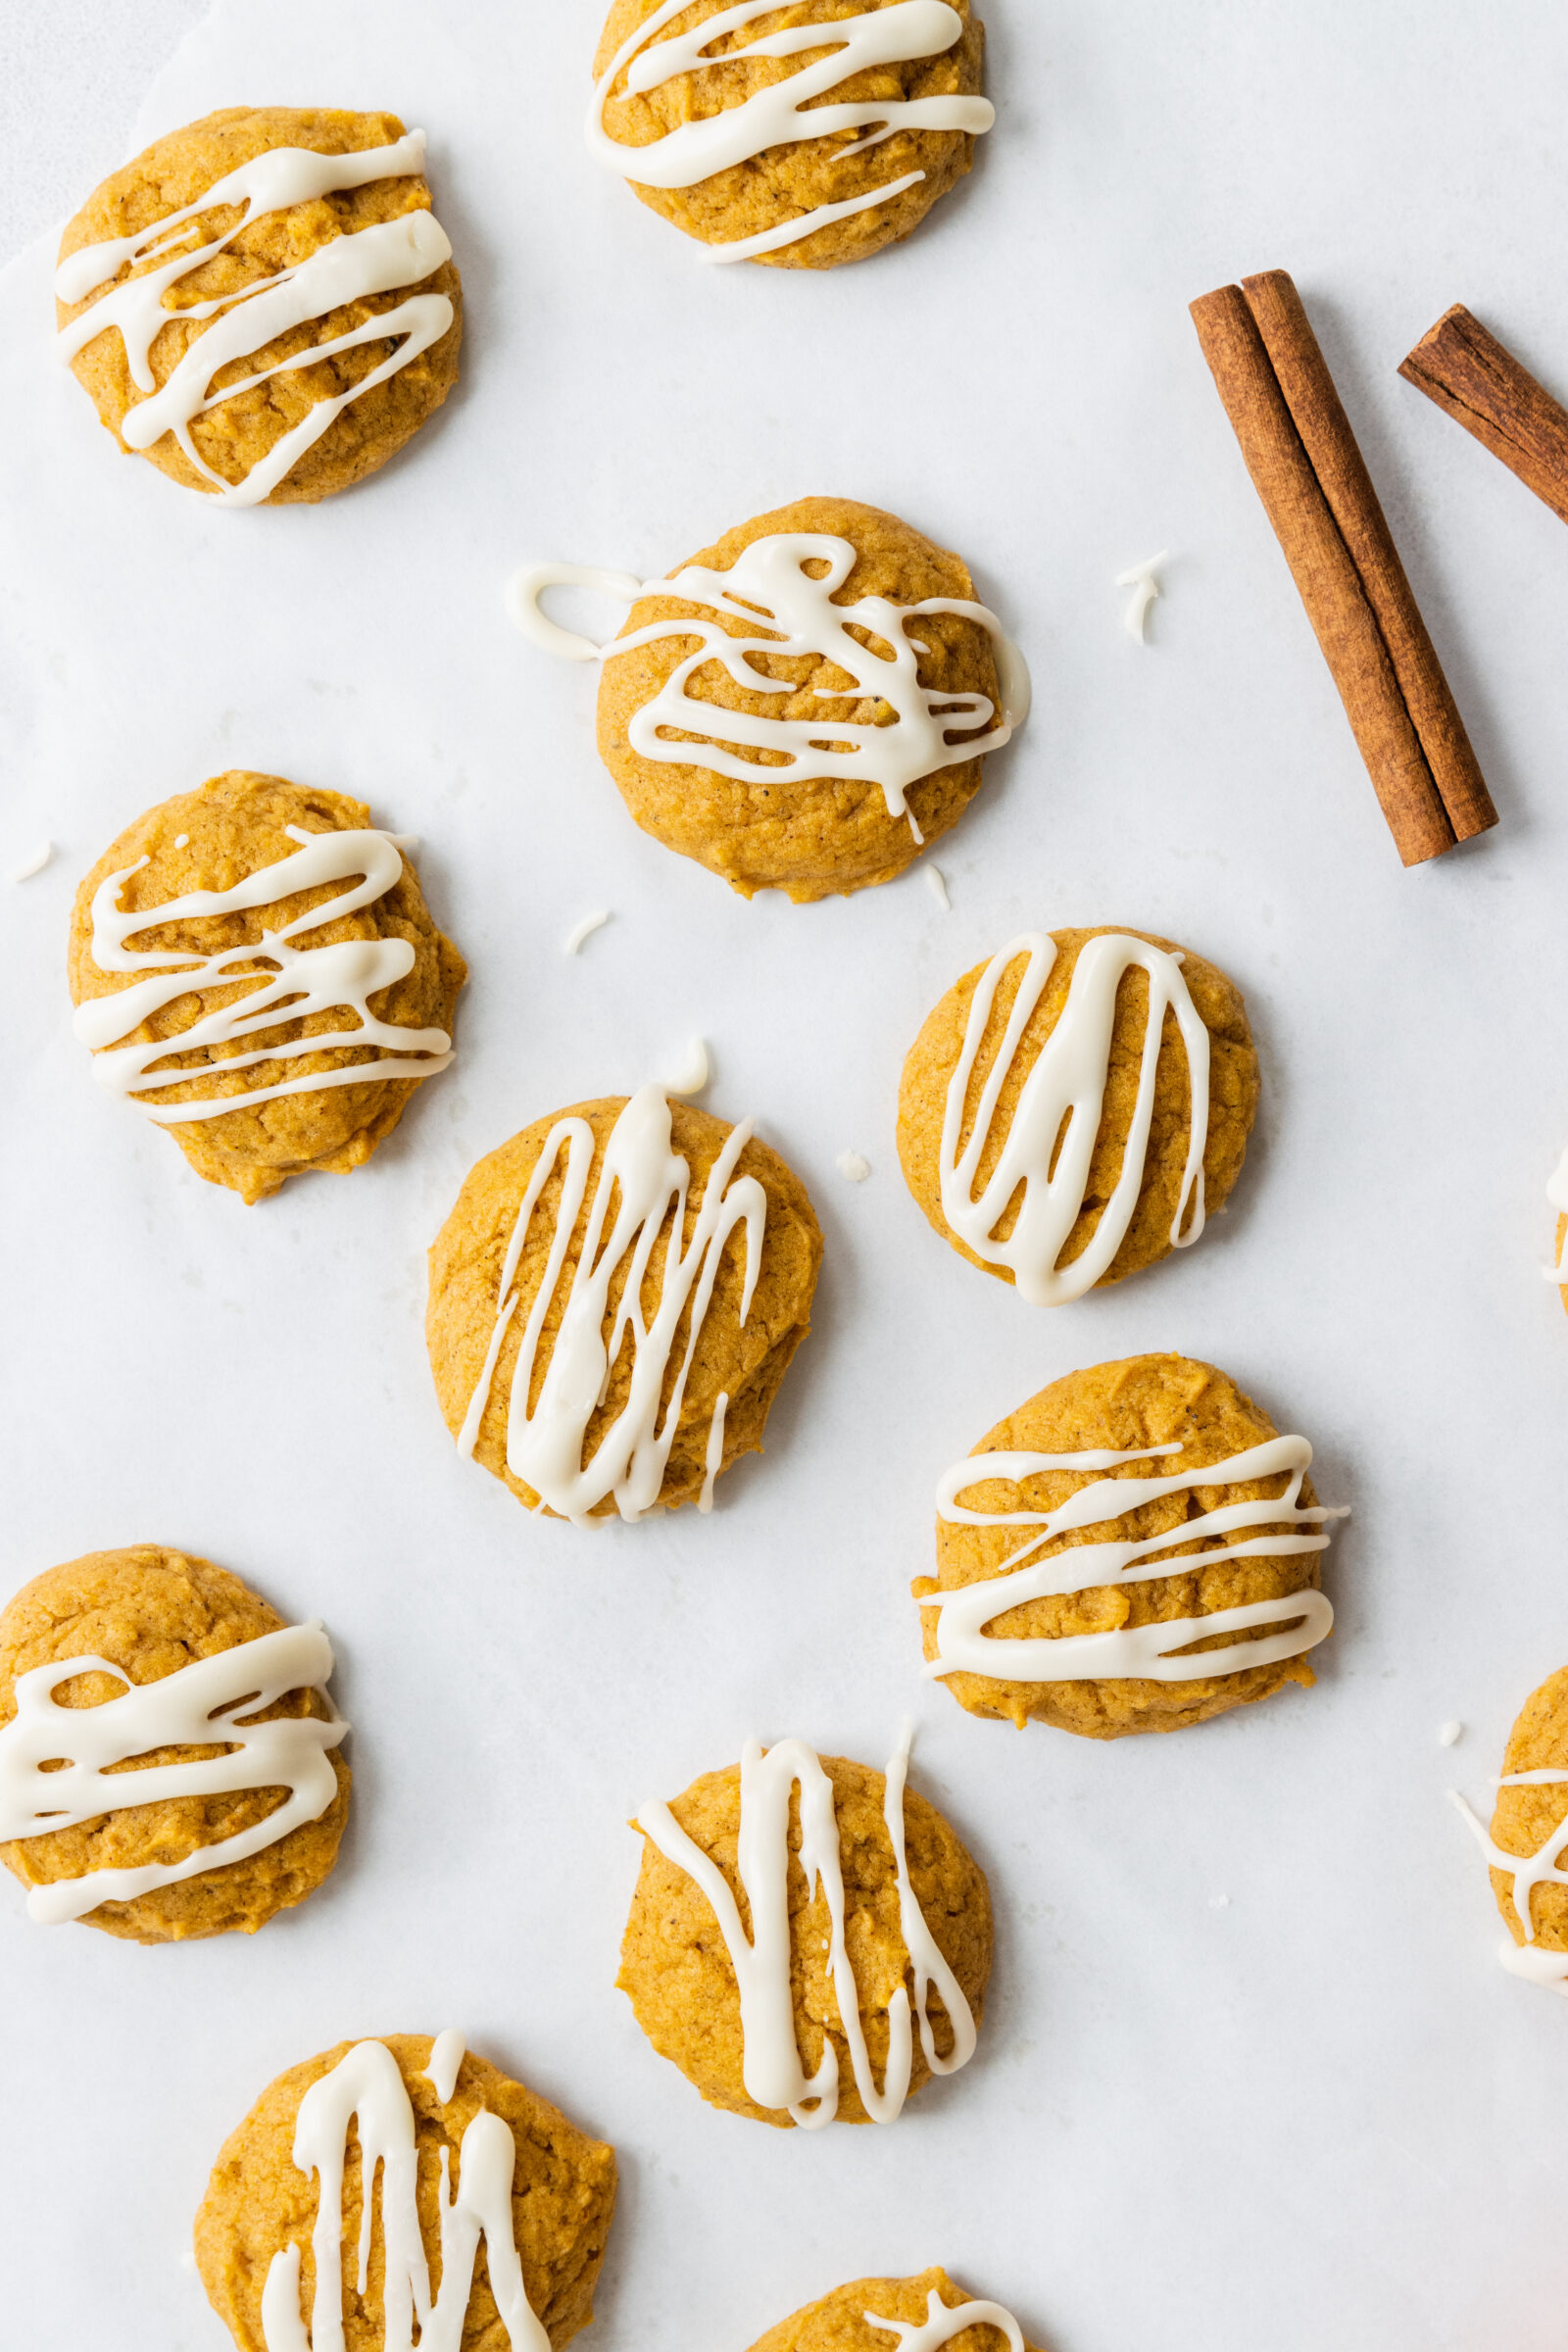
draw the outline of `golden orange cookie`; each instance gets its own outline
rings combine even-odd
[[[971,2321],[961,2327],[941,2318],[946,2311],[958,2315],[977,2303],[938,2266],[911,2278],[863,2278],[847,2283],[775,2325],[752,2348],[752,2352],[898,2352],[905,2339],[900,2329],[918,2329],[935,2324],[942,2330],[940,2340],[955,2352],[1008,2352],[1010,2338],[993,2315],[999,2307],[979,2304]],[[1024,2352],[1035,2352],[1025,2341]]]

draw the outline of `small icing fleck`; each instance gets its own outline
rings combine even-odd
[[[1117,575],[1114,585],[1133,590],[1123,612],[1123,625],[1127,632],[1141,643],[1147,641],[1147,620],[1150,610],[1161,593],[1155,574],[1158,566],[1168,560],[1169,550],[1163,551]]]
[[[870,1162],[857,1152],[847,1150],[838,1156],[836,1164],[840,1173],[848,1180],[858,1184],[866,1181],[872,1172]]]
[[[1230,1907],[1231,1899],[1228,1893],[1221,1892],[1214,1895],[1210,1899],[1210,1907],[1216,1910],[1222,1910]]]
[[[19,884],[33,877],[46,867],[54,855],[54,845],[46,839],[41,841],[16,865],[10,869],[10,881]]]
[[[462,2034],[453,2029],[446,2029],[434,2039],[425,2073],[443,2106],[451,2101],[466,2051],[466,2042]]]
[[[951,901],[945,876],[935,864],[928,863],[924,868],[928,888],[944,911],[951,911]]]
[[[1439,1743],[1445,1747],[1451,1747],[1458,1743],[1463,1735],[1464,1727],[1462,1723],[1456,1720],[1448,1720],[1441,1726],[1437,1735]]]
[[[564,953],[567,956],[576,956],[592,934],[611,920],[610,909],[602,909],[585,914],[572,928],[564,942]]]
[[[664,1092],[682,1099],[703,1092],[710,1084],[712,1073],[710,1053],[706,1042],[699,1036],[688,1041],[685,1059],[665,1082]]]
[[[188,846],[189,834],[181,832],[174,837],[173,846],[178,849]]]

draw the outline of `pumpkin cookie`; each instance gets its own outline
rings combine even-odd
[[[1568,1668],[1562,1668],[1529,1697],[1510,1734],[1489,1835],[1463,1798],[1454,1792],[1454,1801],[1472,1829],[1489,1863],[1494,1894],[1511,1939],[1501,1945],[1499,1956],[1505,1969],[1533,1983],[1568,1992],[1568,1872],[1561,1867],[1568,1849]]]
[[[618,1981],[654,2049],[676,2064],[710,2105],[778,2127],[893,2121],[933,2073],[955,2073],[973,2053],[992,1958],[992,1914],[986,1878],[950,1826],[925,1799],[906,1791],[907,1740],[883,1774],[789,1739],[765,1751],[750,1742],[739,1766],[704,1775],[670,1805],[650,1799],[633,1823],[645,1838],[642,1866],[623,1940]]]
[[[859,260],[909,234],[935,203],[970,170],[975,137],[991,128],[995,112],[981,91],[984,30],[968,0],[911,9],[883,0],[613,0],[599,45],[587,142],[597,161],[624,175],[641,201],[707,247],[707,260],[819,269]],[[710,36],[704,29],[721,13],[725,23]]]
[[[1014,1285],[1030,1304],[1056,1305],[1139,1270],[1199,1239],[1206,1214],[1220,1210],[1240,1174],[1259,1097],[1257,1059],[1240,992],[1218,968],[1153,935],[1103,928],[1024,934],[961,978],[929,1015],[904,1065],[897,1143],[907,1187],[936,1231],[975,1266]]]
[[[466,966],[428,914],[416,872],[398,837],[370,827],[368,808],[344,796],[247,771],[229,771],[148,811],[119,837],[77,890],[68,960],[76,1037],[95,1051],[95,1076],[168,1129],[199,1175],[257,1202],[305,1170],[349,1171],[361,1165],[397,1124],[416,1086],[450,1062],[453,1008]]]
[[[85,1556],[37,1576],[0,1613],[0,1859],[29,1889],[28,1912],[44,1923],[74,1919],[146,1944],[258,1930],[278,1910],[302,1902],[332,1871],[347,1814],[351,1780],[339,1746],[349,1727],[337,1718],[325,1689],[333,1654],[319,1624],[291,1626],[228,1571],[174,1550],[145,1544]]]
[[[101,184],[64,232],[55,283],[60,348],[122,449],[142,454],[172,479],[230,505],[316,501],[375,471],[419,428],[457,380],[462,289],[422,173],[425,137],[387,114],[246,107],[221,110],[156,142]]]
[[[966,566],[895,516],[851,501],[813,497],[752,519],[661,581],[547,564],[522,571],[510,590],[514,619],[537,644],[571,659],[604,658],[598,703],[598,749],[636,823],[657,840],[713,871],[743,896],[777,887],[799,904],[890,881],[956,822],[981,784],[983,755],[1002,747],[1028,714],[1029,679],[1021,656],[975,594]],[[538,609],[544,591],[564,583],[595,585],[632,606],[620,635],[604,648],[555,625]]]
[[[581,1524],[618,1512],[626,1520],[694,1500],[707,1510],[717,1475],[744,1452],[760,1449],[766,1416],[791,1358],[806,1333],[823,1245],[806,1189],[768,1146],[649,1084],[632,1096],[585,1102],[529,1126],[474,1166],[429,1254],[428,1351],[442,1412],[457,1442],[527,1505]]]
[[[909,2278],[869,2278],[852,2281],[780,2322],[752,2347],[752,2352],[938,2352],[938,2347],[951,2346],[954,2352],[1031,2352],[1013,2316],[996,2303],[972,2300],[939,2266]]]
[[[1303,1657],[1331,1629],[1334,1613],[1319,1588],[1327,1522],[1346,1514],[1318,1506],[1306,1472],[1313,1450],[1303,1438],[1278,1435],[1271,1420],[1219,1370],[1175,1354],[1154,1354],[1100,1365],[1054,1382],[992,1431],[938,1486],[937,1576],[917,1579],[927,1668],[970,1713],[1023,1723],[1035,1719],[1097,1740],[1185,1727],[1314,1678]]]
[[[220,2151],[194,2227],[196,2264],[211,2302],[242,2352],[334,2342],[346,2352],[377,2352],[413,2337],[466,2352],[559,2352],[588,2322],[615,2201],[616,2170],[613,2149],[587,2136],[544,2100],[466,2049],[459,2034],[393,2035],[339,2045],[287,2071],[269,2086]]]

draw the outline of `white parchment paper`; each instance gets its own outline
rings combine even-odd
[[[1394,370],[1442,309],[1463,298],[1561,393],[1568,387],[1561,118],[1568,23],[1550,0],[1487,11],[1430,0],[986,1],[997,122],[972,178],[906,248],[833,276],[712,269],[584,157],[580,134],[597,6],[222,0],[148,94],[140,139],[233,102],[388,106],[430,132],[432,184],[468,294],[464,382],[434,424],[374,482],[320,509],[222,514],[116,452],[53,356],[46,247],[0,278],[0,868],[50,835],[55,863],[0,898],[5,1588],[85,1549],[152,1539],[210,1554],[334,1637],[357,1781],[353,1825],[334,1880],[258,1938],[144,1952],[78,1928],[37,1931],[2,1886],[4,2340],[34,2352],[217,2352],[222,2335],[180,2257],[218,2145],[275,2071],[344,2035],[451,2025],[618,2145],[623,2190],[592,2341],[648,2352],[733,2351],[842,2278],[944,2261],[1059,2352],[1559,2352],[1565,2294],[1565,2006],[1503,1976],[1485,1875],[1443,1791],[1456,1778],[1483,1803],[1516,1706],[1568,1653],[1563,1510],[1568,1322],[1538,1269],[1551,1247],[1544,1181],[1568,1132],[1565,530]],[[634,831],[592,750],[592,675],[548,662],[508,631],[501,583],[529,557],[662,572],[751,514],[817,490],[881,502],[959,550],[1035,664],[1036,714],[939,860],[952,913],[921,878],[813,910],[741,900]],[[811,1186],[828,1241],[817,1321],[774,1413],[767,1454],[725,1480],[715,1514],[584,1536],[532,1522],[446,1441],[422,1357],[423,1255],[469,1163],[533,1116],[669,1069],[695,1033],[712,1046],[711,1108],[759,1122]],[[1327,1572],[1341,1619],[1317,1687],[1183,1736],[1100,1746],[972,1722],[920,1680],[907,1579],[927,1566],[934,1478],[1033,1389],[1074,1366],[1156,1347],[1217,1360],[1316,1446],[1323,1497],[1355,1505]],[[304,1180],[254,1211],[193,1178],[169,1141],[96,1090],[70,1034],[62,952],[74,880],[142,807],[237,763],[352,791],[421,841],[428,897],[471,961],[456,1062],[356,1178]],[[713,2114],[644,2043],[612,1978],[638,1851],[625,1817],[761,1735],[880,1761],[911,1705],[920,1719],[914,1773],[991,1870],[1000,1941],[980,2058],[892,2130],[783,2135]],[[901,1054],[951,979],[1026,924],[1152,927],[1211,956],[1245,988],[1265,1063],[1265,1108],[1236,1205],[1197,1250],[1106,1295],[1040,1315],[944,1250],[903,1191],[891,1132]],[[1503,816],[1495,835],[1422,871],[1401,872],[1184,309],[1214,283],[1277,264],[1294,270],[1342,386]],[[1147,649],[1121,633],[1116,572],[1172,547]],[[598,906],[614,918],[567,961],[564,933]]]

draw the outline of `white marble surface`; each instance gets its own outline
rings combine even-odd
[[[1058,2352],[1560,2352],[1563,2004],[1503,1976],[1485,1875],[1443,1791],[1484,1797],[1517,1704],[1568,1652],[1561,1516],[1568,1325],[1538,1270],[1551,1244],[1543,1185],[1568,1131],[1563,527],[1394,371],[1445,305],[1462,297],[1563,390],[1561,109],[1568,19],[1545,0],[1493,12],[1429,0],[987,2],[999,124],[970,182],[906,248],[832,277],[712,270],[584,158],[578,133],[595,8],[223,1],[149,90],[141,135],[241,97],[391,105],[431,131],[433,182],[469,294],[465,382],[434,426],[374,483],[320,510],[220,514],[113,450],[49,351],[48,253],[32,246],[1,280],[0,868],[48,833],[61,855],[0,902],[6,1586],[78,1550],[151,1537],[210,1553],[334,1633],[355,1739],[356,1815],[335,1880],[258,1939],[146,1952],[0,1904],[0,1996],[7,2022],[5,2338],[35,2352],[217,2352],[221,2335],[180,2255],[217,2146],[274,2071],[344,2034],[453,2024],[619,2146],[625,2186],[592,2344],[723,2352],[842,2278],[943,2260]],[[941,858],[952,913],[921,880],[811,910],[737,900],[635,832],[593,756],[590,677],[536,658],[504,625],[500,583],[528,556],[660,570],[752,513],[818,488],[880,501],[959,548],[1035,662],[1037,714]],[[812,1185],[828,1239],[819,1319],[775,1413],[768,1454],[728,1479],[716,1513],[584,1538],[531,1521],[446,1444],[421,1354],[422,1254],[469,1162],[530,1117],[660,1069],[695,1031],[711,1041],[717,1111],[751,1112]],[[906,1580],[926,1566],[934,1477],[1033,1388],[1077,1364],[1168,1345],[1221,1362],[1318,1448],[1321,1491],[1356,1509],[1328,1571],[1341,1621],[1317,1688],[1174,1739],[1096,1746],[971,1722],[919,1682]],[[93,1085],[71,1036],[60,960],[74,880],[138,808],[231,763],[354,790],[422,841],[427,889],[472,963],[458,1058],[368,1170],[244,1210]],[[646,2047],[611,1979],[637,1853],[625,1817],[760,1733],[879,1759],[913,1703],[917,1785],[944,1803],[993,1873],[1000,1949],[980,2059],[888,2132],[779,2135],[713,2114]],[[1237,1205],[1197,1250],[1112,1293],[1041,1316],[942,1250],[901,1188],[891,1134],[900,1054],[950,979],[1023,925],[1104,920],[1170,933],[1218,959],[1246,989],[1265,1063],[1265,1108]],[[1294,269],[1355,419],[1503,816],[1495,835],[1418,873],[1402,873],[1203,368],[1184,305],[1215,282],[1278,263]],[[1146,650],[1122,634],[1114,574],[1161,545],[1175,550]],[[50,189],[54,216],[122,151],[131,125],[108,119]],[[616,918],[568,962],[563,935],[596,906]],[[7,102],[44,104],[46,58]]]

